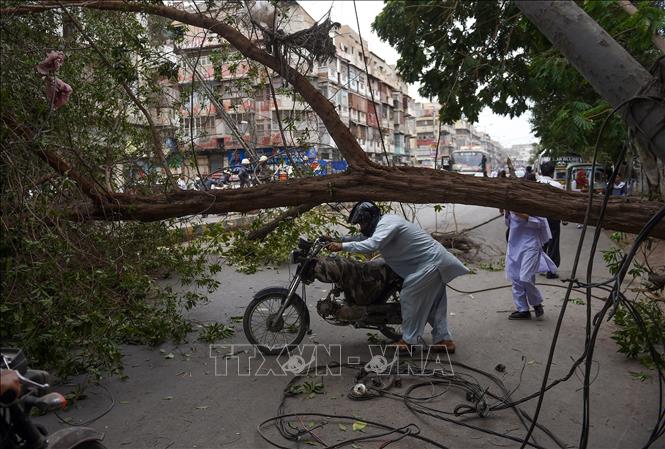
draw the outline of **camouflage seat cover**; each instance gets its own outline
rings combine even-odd
[[[401,278],[382,260],[376,260],[368,262],[362,262],[352,259],[341,257],[321,257],[316,259],[316,263],[313,270],[313,277],[321,282],[337,284],[343,291],[346,301],[350,304],[366,305],[371,304],[380,299],[385,290],[391,285],[401,282]]]

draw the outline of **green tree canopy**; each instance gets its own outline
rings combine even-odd
[[[407,82],[420,82],[420,95],[438,99],[442,106],[441,119],[449,123],[463,116],[475,122],[484,106],[498,114],[516,116],[531,108],[533,130],[540,139],[542,147],[556,154],[573,151],[586,155],[590,154],[602,121],[611,108],[576,70],[542,35],[522,14],[512,1],[463,1],[441,2],[435,0],[415,2],[388,0],[385,7],[372,25],[378,34],[396,48],[400,55],[397,68]],[[664,28],[665,12],[661,2],[647,1],[637,2],[638,13],[630,15],[615,1],[590,1],[577,3],[643,65],[648,68],[661,56],[651,42],[651,35]],[[599,148],[606,158],[612,158],[622,145],[625,129],[619,118],[614,116],[603,136]]]

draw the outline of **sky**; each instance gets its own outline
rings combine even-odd
[[[539,140],[532,134],[529,122],[530,113],[526,113],[521,116],[512,119],[507,116],[500,116],[493,113],[486,107],[480,114],[478,123],[474,124],[476,128],[489,134],[493,139],[499,141],[505,148],[512,145],[536,142]],[[356,4],[360,26],[360,33],[367,42],[371,50],[390,64],[396,64],[399,54],[386,42],[381,41],[371,28],[371,24],[383,7],[383,1],[359,0]],[[298,1],[308,13],[316,20],[322,18],[332,7],[331,14],[332,20],[348,25],[357,31],[356,18],[353,1],[346,0],[330,1],[302,0]],[[411,96],[421,103],[429,100],[420,96],[415,85],[411,85],[409,91]]]

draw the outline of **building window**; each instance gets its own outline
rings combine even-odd
[[[182,131],[186,138],[193,136],[194,139],[205,137],[209,137],[215,134],[215,118],[211,116],[206,116],[202,117],[186,117],[183,121]]]

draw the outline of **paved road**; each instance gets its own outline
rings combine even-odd
[[[113,378],[87,390],[88,398],[80,402],[74,411],[64,414],[74,420],[87,419],[107,410],[112,397],[116,405],[92,425],[105,432],[109,448],[271,448],[256,432],[256,424],[276,414],[288,376],[238,375],[234,358],[226,375],[221,375],[224,365],[207,344],[198,342],[194,333],[189,343],[177,346],[167,343],[156,348],[125,347],[126,381]],[[459,349],[452,359],[498,375],[517,399],[538,390],[564,292],[561,288],[544,286],[546,320],[519,323],[505,319],[513,307],[509,288],[471,294],[449,291],[449,318]],[[642,367],[618,354],[611,338],[612,323],[605,323],[600,333],[593,362],[595,378],[592,387],[590,447],[611,448],[640,447],[646,440],[648,426],[654,422],[658,391],[655,380],[637,381],[630,373],[644,371]],[[312,379],[325,384],[324,393],[308,400],[303,394],[286,402],[286,412],[303,411],[351,415],[399,426],[415,422],[423,434],[447,446],[460,448],[517,447],[513,442],[434,419],[412,414],[399,399],[382,398],[363,402],[352,402],[345,397],[353,383],[354,372],[343,370],[340,376],[325,376]],[[228,267],[220,274],[221,288],[212,297],[210,303],[191,312],[191,318],[203,322],[221,321],[228,324],[241,314],[254,293],[263,287],[287,284],[291,273],[288,266],[247,276]],[[547,393],[540,421],[568,445],[577,446],[581,419],[580,373]],[[315,301],[326,294],[329,285],[316,283],[308,288],[308,301],[313,333],[305,339],[306,344],[342,344],[341,357],[369,360],[367,331],[329,325],[317,317]],[[551,378],[559,378],[569,371],[572,359],[583,351],[585,306],[570,303],[561,332]],[[453,228],[453,208],[459,229],[487,220],[498,212],[492,209],[458,205],[446,207],[437,224],[426,208],[419,213],[420,221],[429,230]],[[465,422],[505,434],[519,436],[525,433],[514,413],[502,410],[483,418],[470,416]],[[468,292],[507,284],[501,271],[480,271],[454,281],[451,287]],[[473,237],[500,252],[504,246],[504,224],[497,220],[470,233]],[[570,275],[573,254],[580,232],[573,224],[562,229],[563,276]],[[317,435],[329,444],[364,434],[351,431],[351,420],[345,432],[336,423],[317,430]],[[465,401],[464,395],[452,389],[431,402],[430,406],[449,411]],[[257,362],[241,354],[237,362],[241,370],[258,369]],[[390,444],[390,448],[432,447],[406,439]],[[222,344],[246,344],[246,340],[238,323],[236,334]],[[596,278],[607,276],[600,255],[596,255]],[[546,448],[555,446],[542,432],[535,432],[538,443]],[[42,419],[52,431],[62,426],[51,415]],[[279,438],[272,426],[270,434],[286,447],[298,447]],[[381,442],[358,444],[360,448],[379,447]],[[600,249],[608,248],[609,240],[602,235]],[[536,403],[527,402],[523,408],[531,413]],[[500,363],[507,367],[502,374],[493,369]],[[405,378],[401,393],[415,380]],[[599,310],[599,301],[592,302],[592,310]],[[278,367],[270,358],[264,366]],[[589,248],[590,236],[586,236],[585,249]],[[479,376],[475,375],[483,385],[490,385]]]

